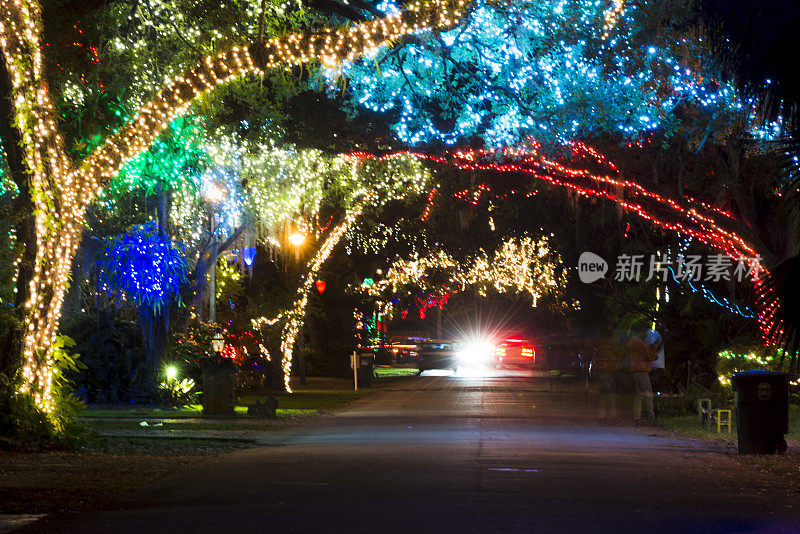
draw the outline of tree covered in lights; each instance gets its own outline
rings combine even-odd
[[[186,251],[180,243],[172,241],[163,229],[151,223],[132,229],[125,234],[108,239],[104,247],[98,254],[97,267],[97,288],[119,301],[128,301],[139,308],[142,331],[147,344],[147,352],[140,383],[144,386],[153,387],[157,381],[158,371],[164,363],[169,326],[171,303],[180,301],[181,284],[185,281],[187,266]]]
[[[380,280],[372,285],[362,284],[361,289],[371,296],[391,300],[394,296],[421,293],[427,297],[441,297],[446,294],[463,291],[468,288],[485,297],[490,291],[514,296],[523,294],[535,308],[543,296],[548,295],[557,306],[570,306],[565,304],[563,290],[566,280],[563,270],[559,274],[557,266],[561,263],[559,255],[551,250],[547,238],[536,240],[529,236],[504,240],[491,255],[482,249],[460,261],[442,250],[425,255],[395,261]]]
[[[2,133],[10,169],[28,211],[21,216],[27,220],[17,235],[26,246],[18,269],[17,294],[20,327],[11,329],[2,363],[4,376],[10,379],[3,384],[3,406],[18,394],[26,397],[45,413],[55,414],[57,401],[53,396],[55,340],[72,260],[80,244],[86,212],[93,197],[107,186],[123,164],[149,147],[173,116],[186,109],[195,99],[236,78],[261,74],[289,64],[303,64],[313,60],[334,61],[353,58],[367,49],[405,34],[454,24],[463,6],[457,2],[443,3],[433,6],[423,3],[411,4],[407,12],[392,19],[391,24],[368,22],[361,26],[334,30],[321,29],[318,36],[289,35],[267,40],[261,29],[251,39],[255,44],[251,55],[249,47],[222,43],[222,50],[209,61],[200,60],[183,76],[176,77],[129,121],[110,130],[99,146],[80,161],[67,150],[64,136],[58,125],[54,100],[44,73],[41,5],[35,0],[12,2],[4,0],[0,4],[3,63],[0,84],[4,98],[0,112],[4,126]],[[310,46],[298,48],[298,39],[308,40]]]

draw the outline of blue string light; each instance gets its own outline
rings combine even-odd
[[[678,279],[672,267],[667,266],[675,283],[680,286],[682,281],[686,282],[693,293],[700,293],[710,302],[725,309],[729,312],[740,316],[744,318],[753,319],[757,317],[747,306],[741,307],[724,297],[718,297],[702,283],[699,290],[688,278],[683,280]],[[685,253],[688,249],[693,239],[689,237],[684,240],[680,247],[681,253]]]
[[[452,30],[397,47],[377,51],[370,57],[342,65],[341,71],[325,71],[332,87],[341,73],[347,77],[351,105],[398,117],[392,126],[399,139],[412,146],[432,142],[455,145],[478,137],[492,147],[514,146],[528,136],[543,142],[562,143],[581,136],[619,132],[627,139],[639,139],[658,128],[672,129],[681,121],[674,110],[688,106],[705,111],[709,121],[719,111],[738,113],[755,118],[755,100],[743,100],[732,85],[718,82],[712,59],[705,52],[702,39],[667,43],[638,43],[636,17],[645,16],[636,5],[628,5],[613,31],[606,31],[608,2],[593,0],[566,2],[562,0],[508,3],[499,8],[479,0],[462,25]],[[669,47],[685,50],[682,54],[693,59],[694,70],[683,65],[670,54]],[[775,136],[777,122],[752,132],[760,138]]]
[[[731,302],[725,297],[721,297],[717,298],[705,285],[701,284],[699,290],[693,285],[691,281],[687,279],[685,281],[693,293],[697,293],[698,291],[710,302],[724,308],[731,313],[736,314],[742,317],[751,319],[755,318],[755,314],[747,307],[745,306],[743,311],[741,307]],[[682,281],[677,279],[672,267],[668,267],[672,277],[675,282],[680,285]]]

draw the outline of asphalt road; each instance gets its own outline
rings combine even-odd
[[[313,532],[503,532],[639,532],[800,532],[799,499],[767,475],[739,465],[734,457],[698,448],[694,442],[675,439],[662,432],[630,427],[598,426],[594,402],[580,394],[580,390],[526,376],[480,377],[427,376],[401,380],[379,393],[360,400],[338,414],[271,435],[258,447],[218,457],[152,484],[112,509],[92,516],[39,524],[49,532],[104,533]]]

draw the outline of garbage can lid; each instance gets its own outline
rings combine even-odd
[[[788,376],[788,374],[783,372],[774,371],[766,370],[751,370],[747,371],[734,372],[732,376],[739,377],[737,376],[748,377],[771,377]]]
[[[732,385],[734,390],[740,390],[737,384],[743,387],[747,387],[764,382],[777,384],[783,382],[788,383],[789,379],[789,374],[775,371],[761,370],[751,370],[732,373]]]

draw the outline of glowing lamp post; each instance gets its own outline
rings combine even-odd
[[[211,344],[211,349],[214,354],[220,354],[224,347],[225,343],[223,333],[217,332],[212,339]]]
[[[171,381],[176,379],[178,374],[177,367],[173,365],[171,365],[166,368],[165,372],[167,380]]]
[[[203,411],[204,415],[232,416],[235,412],[234,393],[236,368],[232,359],[219,357],[225,345],[225,340],[222,332],[217,331],[211,341],[211,348],[213,357],[204,359],[202,363],[203,388],[202,399]]]

